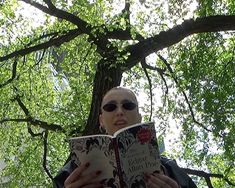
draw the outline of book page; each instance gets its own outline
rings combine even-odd
[[[108,136],[98,136],[92,137],[90,136],[74,138],[70,139],[70,145],[72,156],[72,158],[78,166],[85,163],[89,162],[90,164],[89,168],[82,174],[86,175],[96,171],[101,170],[102,172],[94,181],[98,180],[111,187],[118,187],[119,181],[119,179],[117,173],[117,167],[115,159],[115,153],[112,142],[112,138],[107,135]]]
[[[160,157],[157,142],[154,124],[153,122],[149,122],[144,124],[136,126],[132,126],[130,129],[126,129],[118,134],[116,138],[119,150],[120,162],[123,174],[122,178],[126,187],[146,187],[144,180],[144,173],[152,173],[160,170]]]

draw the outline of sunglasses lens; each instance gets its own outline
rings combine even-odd
[[[108,103],[107,105],[106,103],[103,107],[103,110],[107,112],[111,112],[115,110],[117,107],[117,105],[116,104]],[[125,110],[133,110],[135,109],[137,105],[135,103],[131,102],[125,102],[127,103],[123,103],[122,106]]]
[[[105,111],[110,112],[114,111],[117,107],[117,105],[115,104],[109,103],[111,104],[105,104],[103,107],[104,112]]]
[[[123,104],[123,108],[127,110],[134,110],[135,109],[137,105],[134,103],[132,102],[128,102]]]

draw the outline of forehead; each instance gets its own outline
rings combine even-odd
[[[130,100],[134,102],[137,102],[135,95],[131,92],[127,90],[119,89],[114,89],[116,90],[112,90],[107,93],[104,97],[103,99],[103,103],[104,103],[108,102],[112,100],[120,102],[121,101],[126,100]]]

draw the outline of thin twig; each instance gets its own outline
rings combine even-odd
[[[211,130],[206,127],[201,123],[196,120],[192,107],[186,94],[182,89],[182,93],[184,97],[190,111],[191,115],[192,118],[194,122],[204,129],[209,132],[212,132],[212,130]],[[171,75],[173,79],[176,84],[177,87],[180,87],[179,83],[175,75],[174,74],[173,70],[168,62],[160,55],[158,55],[161,60],[163,61]]]
[[[152,85],[151,80],[148,73],[146,68],[145,65],[146,64],[145,59],[141,61],[141,64],[144,71],[145,75],[147,78],[149,84],[150,98],[150,114],[149,121],[153,120],[152,119],[153,107],[153,100]]]
[[[40,58],[36,64],[34,66],[40,65],[38,64],[43,60],[46,50],[47,49],[43,49],[43,52]]]
[[[166,76],[170,76],[170,75],[166,73],[166,69],[162,69],[157,67],[153,67],[153,66],[147,64],[145,60],[144,64],[142,64],[142,66],[144,65],[144,67],[148,69],[157,71],[164,83],[166,90],[165,88],[164,100],[163,107],[165,106],[166,102],[166,97],[168,93],[169,90],[168,87],[166,80],[164,76],[164,75]]]

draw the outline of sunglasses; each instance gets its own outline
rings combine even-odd
[[[103,106],[103,110],[107,112],[111,112],[115,110],[117,109],[115,108],[118,108],[117,104],[111,103],[107,103],[109,104],[106,104]],[[131,102],[125,102],[122,104],[122,108],[126,110],[134,110],[137,106],[135,103]]]

